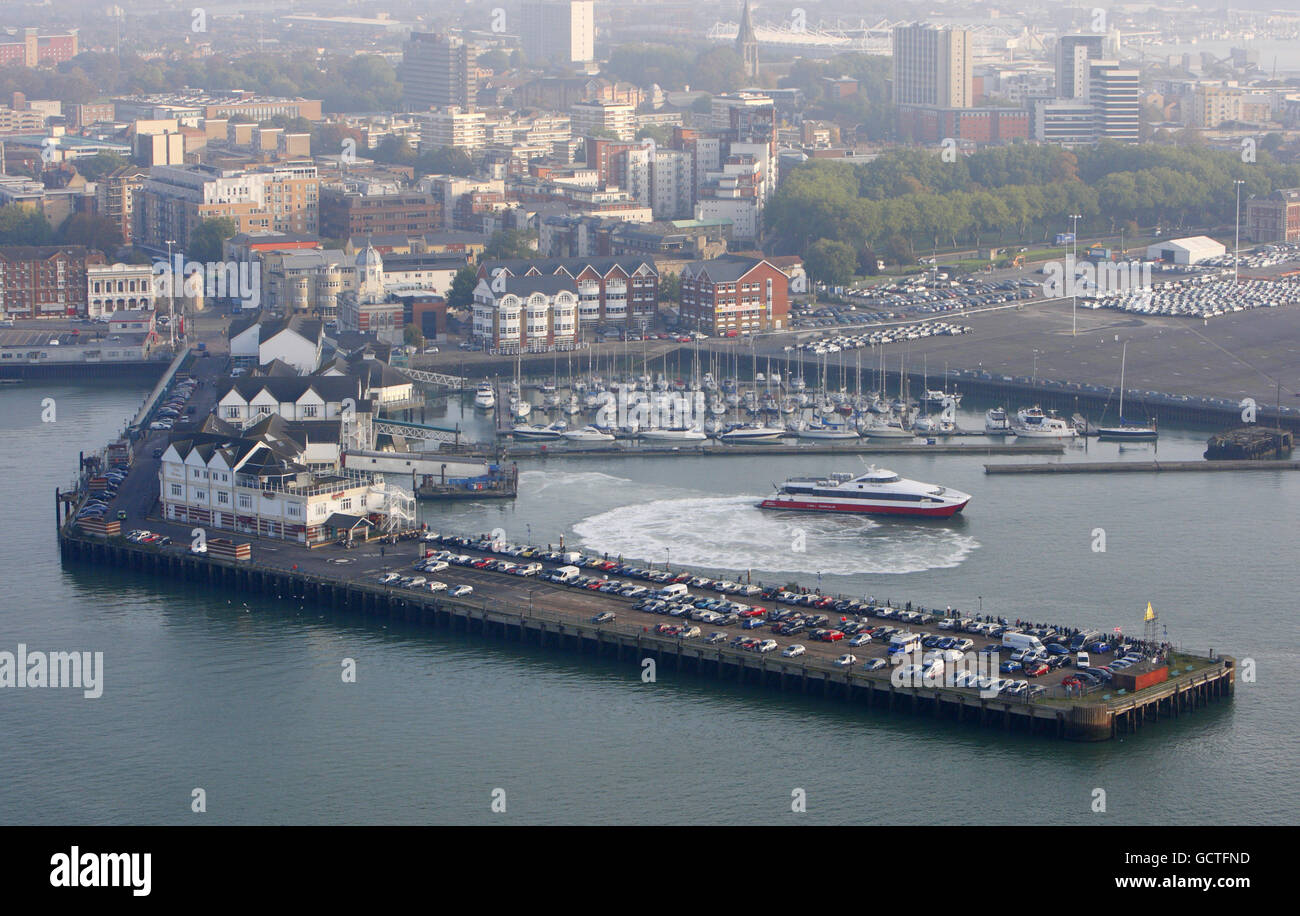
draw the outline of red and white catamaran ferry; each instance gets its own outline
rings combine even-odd
[[[759,507],[771,509],[849,513],[901,515],[939,518],[949,518],[963,510],[972,497],[968,494],[943,487],[904,478],[889,470],[873,466],[861,475],[837,473],[824,478],[797,477],[788,479],[774,495],[762,501]]]

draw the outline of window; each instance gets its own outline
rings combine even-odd
[[[178,497],[182,496],[182,491],[183,489],[181,485],[174,483],[170,485],[171,489],[171,496]]]
[[[352,498],[348,497],[350,498],[345,498],[340,501],[340,509],[344,511],[352,509]]]
[[[318,416],[318,405],[304,405],[303,412],[304,417],[310,418],[314,418]]]
[[[217,494],[217,500],[218,504],[225,505],[229,505],[229,493],[220,491]]]
[[[239,508],[246,509],[251,508],[251,496],[247,494],[239,494],[238,501]]]
[[[206,501],[207,497],[206,491],[202,490],[197,490],[195,493],[195,497],[197,501]]]

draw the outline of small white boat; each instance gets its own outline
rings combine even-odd
[[[474,401],[475,407],[486,410],[494,408],[496,404],[496,398],[493,385],[489,382],[483,382],[477,386]]]
[[[528,417],[532,410],[532,406],[528,401],[521,399],[512,399],[511,404],[511,410],[514,417],[521,419]]]

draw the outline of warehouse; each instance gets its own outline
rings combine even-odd
[[[1186,265],[1194,265],[1203,261],[1223,256],[1226,252],[1225,246],[1205,236],[1197,236],[1160,242],[1148,246],[1146,255],[1148,259],[1162,261],[1169,264]]]

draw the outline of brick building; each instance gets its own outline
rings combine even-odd
[[[680,275],[681,318],[689,326],[708,333],[731,336],[763,330],[780,330],[789,327],[789,277],[767,259],[728,255],[708,260],[693,262],[683,268]]]
[[[0,246],[0,315],[7,319],[26,318],[63,317],[73,315],[85,316],[87,308],[87,266],[105,264],[104,255],[83,246]]]
[[[337,188],[327,187],[322,189],[320,201],[320,235],[333,239],[347,239],[355,235],[377,234],[381,235],[402,233],[421,234],[443,227],[442,205],[429,194],[409,193],[366,195]]]

